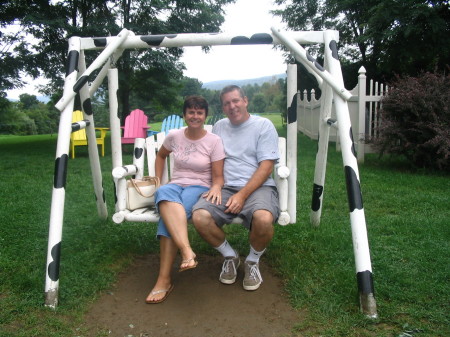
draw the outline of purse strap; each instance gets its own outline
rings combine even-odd
[[[143,194],[139,187],[136,183],[136,179],[130,179],[131,182],[134,188],[136,189],[137,193],[141,195],[142,197],[149,198],[153,196],[158,188],[160,187],[160,181],[159,177],[155,176],[155,177],[148,176],[144,176],[141,181],[146,181],[153,182],[153,185],[155,185],[155,189],[152,194],[147,195]]]

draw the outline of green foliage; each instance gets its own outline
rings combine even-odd
[[[187,32],[217,32],[224,20],[223,13],[223,6],[236,0],[192,1],[148,1],[144,0],[114,1],[95,0],[89,1],[51,1],[30,0],[25,3],[21,1],[7,1],[2,4],[0,11],[0,24],[5,25],[21,25],[18,33],[0,33],[0,65],[2,72],[0,79],[0,90],[6,90],[21,86],[19,73],[22,71],[34,77],[41,75],[50,80],[49,85],[41,91],[50,97],[63,87],[68,38],[72,36],[91,37],[103,37],[116,35],[124,28],[131,30],[137,35],[182,33]],[[179,60],[182,54],[182,48],[126,50],[116,64],[119,71],[119,94],[120,113],[123,120],[136,105],[145,100],[151,111],[174,110],[174,95],[178,89],[184,66]],[[97,56],[99,52],[86,52],[87,65]]]
[[[276,4],[286,4],[285,9],[273,11],[293,30],[314,30],[335,29],[339,31],[340,39],[340,52],[348,62],[343,62],[343,68],[345,84],[349,89],[353,88],[354,83],[347,82],[349,78],[356,78],[358,68],[362,65],[366,68],[368,76],[374,80],[383,81],[392,79],[395,74],[416,76],[422,71],[433,71],[437,68],[444,69],[450,64],[450,10],[448,1],[410,0],[406,1],[376,0],[295,0],[291,1],[281,0],[276,0]],[[309,48],[311,54],[321,57],[322,53],[317,46],[313,46]]]
[[[248,110],[252,113],[258,113],[281,112],[286,110],[286,103],[287,99],[286,94],[286,79],[277,79],[279,80],[264,83],[260,86],[256,84],[252,85],[246,85],[242,88],[248,97],[249,103]]]
[[[53,107],[51,103],[45,104],[38,101],[35,95],[21,94],[19,102],[9,102],[0,108],[0,133],[3,134],[28,135],[39,134],[49,134],[56,133],[57,131],[59,119],[59,112]]]
[[[58,132],[59,113],[54,107],[55,101],[51,100],[46,104],[39,102],[34,95],[22,94],[19,102],[10,102],[5,98],[0,98],[0,133],[5,134],[27,135],[38,134],[50,134]],[[199,94],[204,96],[209,104],[209,115],[222,115],[222,110],[219,95],[220,91],[201,88],[203,84],[196,79],[184,77],[178,84],[174,84],[169,91],[163,92],[168,87],[161,87],[153,94],[163,96],[171,103],[161,102],[157,99],[151,100],[145,99],[133,92],[131,98],[131,109],[142,109],[149,118],[149,123],[161,122],[167,116],[173,114],[181,115],[183,102],[185,97],[192,94]],[[253,113],[286,113],[286,79],[279,79],[278,81],[259,85],[249,85],[243,87],[249,99],[249,111]],[[95,126],[102,127],[109,127],[109,118],[108,101],[103,90],[101,90],[91,98],[92,109],[94,113]],[[75,109],[81,109],[79,96],[76,96]]]
[[[24,112],[18,109],[15,104],[11,103],[5,111],[0,114],[0,134],[30,135],[37,133],[35,122]]]
[[[260,93],[254,95],[252,100],[249,104],[248,108],[250,112],[251,112],[265,111],[267,105],[266,100],[264,94],[260,92]]]
[[[431,168],[450,172],[450,75],[445,76],[439,74],[425,73],[418,77],[411,77],[397,78],[387,95],[383,99],[380,114],[382,118],[379,128],[380,136],[373,141],[381,154],[386,153],[405,156],[412,164],[418,167]]]

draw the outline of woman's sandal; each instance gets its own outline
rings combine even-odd
[[[166,300],[169,294],[170,294],[174,287],[172,284],[168,289],[152,291],[149,295],[156,295],[161,293],[165,293],[165,294],[161,299],[153,301],[151,300],[146,300],[146,303],[149,304],[157,304],[162,302]]]
[[[186,264],[188,265],[185,267],[180,267],[179,272],[182,272],[187,270],[196,268],[198,264],[198,262],[195,257],[193,257],[182,261],[181,264],[181,265]],[[190,265],[188,264],[192,261],[194,261],[194,264]]]

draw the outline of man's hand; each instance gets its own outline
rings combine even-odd
[[[246,198],[242,197],[242,193],[238,192],[230,197],[225,205],[227,207],[225,211],[223,212],[227,213],[238,214],[243,208]]]

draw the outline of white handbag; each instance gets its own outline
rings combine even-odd
[[[154,195],[156,191],[160,185],[160,181],[158,177],[145,176],[141,179],[131,179],[127,180],[127,209],[132,210],[140,208],[145,208],[151,206],[154,202]]]

